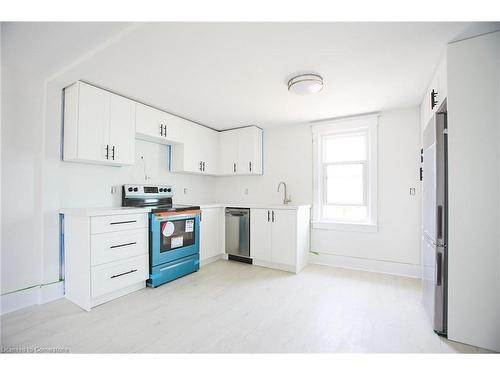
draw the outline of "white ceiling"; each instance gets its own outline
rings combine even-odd
[[[473,23],[147,23],[139,26],[107,47],[58,77],[57,82],[65,84],[77,79],[85,80],[214,128],[220,129],[254,124],[264,127],[297,123],[342,116],[418,105],[447,42],[467,35],[468,30],[482,30],[492,25],[481,26]],[[318,95],[298,96],[288,93],[286,83],[291,75],[302,72],[320,73],[325,79],[325,88]]]

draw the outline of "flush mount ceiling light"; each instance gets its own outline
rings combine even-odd
[[[316,93],[322,90],[323,86],[323,78],[316,74],[303,74],[291,78],[288,82],[288,89],[289,91],[299,95],[307,95]]]

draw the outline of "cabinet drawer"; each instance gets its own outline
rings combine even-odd
[[[148,232],[146,228],[136,229],[135,230],[115,232],[103,233],[91,235],[91,266],[107,263],[149,253],[148,252]]]
[[[138,282],[148,279],[148,255],[142,255],[124,260],[92,267],[91,273],[92,295],[93,298],[121,289]]]
[[[141,228],[148,228],[148,223],[147,214],[130,214],[126,215],[117,215],[107,216],[91,217],[91,234],[129,230]]]

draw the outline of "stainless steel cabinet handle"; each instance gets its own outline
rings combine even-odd
[[[129,221],[113,222],[110,223],[110,225],[125,224],[130,223],[134,223],[138,221],[136,220],[129,220]]]
[[[112,160],[115,160],[115,146],[112,146]]]
[[[236,163],[233,163],[233,171],[235,174],[236,170]]]
[[[167,125],[164,125],[164,136],[167,137]]]
[[[275,214],[273,209],[272,214],[272,222],[275,222]]]
[[[249,162],[249,172],[252,172],[252,162]]]
[[[202,171],[203,171],[203,163],[204,162],[200,161],[199,166],[199,170]]]
[[[109,159],[109,145],[106,145],[106,151],[105,158],[108,159]]]
[[[129,246],[137,244],[137,242],[131,242],[129,243],[123,244],[110,246],[110,250],[111,249],[122,247]]]
[[[163,136],[163,124],[160,124],[160,135]]]
[[[114,275],[110,277],[111,279],[122,276],[128,274],[132,273],[137,271],[137,269],[134,269],[123,273]]]
[[[203,162],[203,171],[205,171],[205,162]]]
[[[270,212],[271,211],[267,210],[267,220],[269,223],[270,219]]]

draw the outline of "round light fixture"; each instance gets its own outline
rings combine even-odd
[[[299,95],[304,95],[313,94],[318,92],[322,90],[324,84],[322,77],[316,74],[303,74],[291,78],[288,82],[288,89],[289,91]]]

